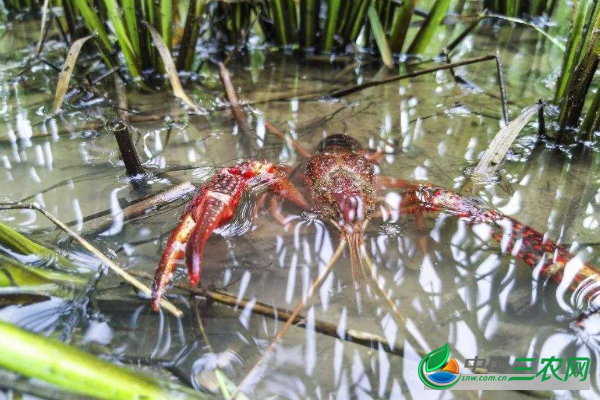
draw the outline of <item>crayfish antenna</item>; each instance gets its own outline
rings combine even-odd
[[[362,307],[362,287],[361,283],[359,279],[359,265],[361,269],[363,268],[360,256],[360,238],[359,234],[353,233],[347,239],[349,247],[350,258],[353,284],[355,291],[356,300],[357,306],[359,313],[361,313]],[[363,277],[364,275],[364,269],[363,271]]]

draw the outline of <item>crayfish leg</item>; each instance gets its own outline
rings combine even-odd
[[[178,261],[185,255],[186,244],[196,224],[191,213],[185,213],[177,227],[170,236],[156,272],[152,290],[152,308],[157,312],[160,307],[160,300],[169,282],[170,282]]]

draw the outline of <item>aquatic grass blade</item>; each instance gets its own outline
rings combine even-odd
[[[98,38],[99,46],[105,62],[107,66],[112,67],[112,63],[110,60],[110,54],[113,47],[105,28],[98,15],[90,6],[87,0],[73,0],[75,5],[81,16],[86,26],[87,30]]]
[[[396,53],[401,53],[412,16],[418,0],[405,0],[401,6],[396,8],[394,12],[392,24],[389,36],[390,36],[389,44],[392,51]]]
[[[160,0],[160,5],[161,21],[160,25],[161,29],[161,34],[164,42],[169,51],[172,49],[172,26],[174,22],[173,19],[173,4],[172,0]]]
[[[198,40],[199,24],[200,18],[204,11],[205,5],[205,0],[190,0],[182,37],[176,66],[178,70],[190,70],[192,66],[196,44]]]
[[[342,0],[329,0],[328,3],[327,17],[326,24],[323,36],[322,49],[325,52],[330,52],[332,49],[334,40],[334,36],[337,29],[337,20],[338,20],[341,3]]]
[[[394,65],[391,52],[386,37],[385,33],[378,15],[376,9],[371,5],[368,10],[368,15],[371,26],[372,32],[374,36],[383,62],[388,68],[392,69]]]
[[[80,53],[82,46],[93,36],[86,36],[86,37],[79,39],[72,44],[64,63],[60,73],[54,98],[54,102],[50,112],[54,114],[60,110],[67,92],[72,74],[75,67],[75,64]]]
[[[103,0],[108,13],[108,16],[114,28],[120,48],[130,73],[134,78],[138,78],[140,76],[139,63],[139,54],[136,54],[128,37],[125,26],[121,17],[121,10],[116,0]]]
[[[512,144],[518,135],[534,116],[536,116],[541,105],[537,104],[526,108],[518,116],[505,126],[500,129],[482,156],[478,164],[473,171],[473,176],[477,178],[484,179],[493,175],[501,163]]]
[[[355,42],[359,35],[365,24],[365,19],[368,8],[371,4],[373,0],[360,0],[360,4],[357,8],[357,13],[353,16],[354,20],[348,39],[351,42]]]
[[[141,49],[136,12],[136,0],[122,0],[124,17],[126,28],[127,33],[133,48],[134,53],[139,57],[141,56]]]
[[[40,262],[47,265],[51,264],[59,269],[74,270],[77,268],[70,260],[54,251],[43,246],[31,240],[12,228],[0,222],[0,250],[2,250],[4,245],[12,251],[24,255],[29,256],[33,255],[39,258]]]
[[[153,42],[157,49],[161,57],[167,72],[169,76],[174,95],[179,98],[193,110],[196,114],[201,115],[207,114],[206,110],[202,109],[191,100],[184,91],[178,76],[176,68],[171,56],[170,52],[156,29],[147,23],[145,24],[151,35]]]
[[[319,21],[318,20],[321,1],[319,0],[300,0],[300,43],[303,47],[308,48],[315,46],[315,39]]]
[[[584,0],[578,4],[572,21],[562,66],[561,70],[561,74],[557,83],[554,98],[555,103],[562,99],[565,93],[573,72],[579,61],[582,55],[582,50],[588,40],[586,39],[592,35],[584,35],[584,27],[586,23],[591,18],[592,7],[594,3],[592,0]]]
[[[146,376],[126,368],[117,366],[74,347],[53,339],[31,333],[6,322],[0,321],[0,366],[6,369],[30,378],[36,378],[53,384],[71,392],[108,400],[168,400],[209,399],[208,395],[202,394],[177,385]]]
[[[453,0],[436,0],[432,8],[424,22],[424,25],[419,30],[408,50],[408,53],[413,54],[419,54],[425,52],[436,31],[441,24],[452,1]]]

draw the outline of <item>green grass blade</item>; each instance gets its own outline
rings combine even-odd
[[[95,34],[98,38],[101,44],[101,50],[109,55],[112,48],[112,44],[105,29],[96,12],[91,8],[86,0],[74,0],[75,5],[80,13],[89,32]]]
[[[140,74],[138,65],[139,61],[139,55],[136,55],[129,39],[121,16],[121,12],[116,0],[103,0],[108,13],[108,16],[114,28],[121,50],[131,74],[135,78],[139,78]]]
[[[434,35],[444,18],[452,0],[436,0],[423,25],[418,31],[416,36],[408,49],[408,53],[417,54],[425,52]]]
[[[173,19],[173,4],[172,0],[160,0],[161,28],[161,35],[165,44],[170,51],[172,48],[172,26],[174,22]]]
[[[371,25],[372,32],[375,38],[382,60],[387,67],[393,68],[393,61],[392,56],[382,25],[375,7],[371,5],[368,10],[368,15],[369,21]]]
[[[584,0],[578,4],[576,12],[575,12],[567,43],[567,47],[565,52],[560,76],[556,86],[554,101],[556,102],[564,96],[573,69],[576,65],[579,51],[583,42],[583,29],[586,18],[591,9],[592,1],[588,0]]]
[[[600,88],[597,88],[594,97],[590,106],[585,116],[582,124],[580,128],[580,140],[591,140],[593,133],[599,129],[600,125]]]
[[[189,71],[192,67],[196,44],[198,39],[199,25],[200,18],[204,11],[205,5],[205,0],[190,0],[183,33],[177,63],[177,69]]]
[[[137,20],[136,11],[136,0],[122,0],[124,15],[125,22],[128,36],[129,36],[133,49],[136,55],[141,55],[140,41],[139,37]]]
[[[34,242],[10,227],[0,222],[0,250],[7,248],[20,254],[29,256],[32,255],[38,257],[41,262],[39,263],[48,265],[57,263],[64,269],[76,269],[76,267],[70,260],[54,251]]]
[[[318,27],[318,20],[321,1],[319,0],[300,0],[300,42],[303,47],[315,47],[315,38]]]
[[[163,382],[122,367],[117,366],[74,347],[55,340],[28,332],[6,322],[0,321],[0,366],[6,369],[28,377],[43,380],[71,392],[100,399],[115,400],[170,400],[208,399],[208,396],[170,383]]]
[[[359,34],[365,23],[365,19],[367,11],[371,4],[372,4],[372,0],[360,0],[360,4],[357,12],[354,18],[354,23],[350,35],[349,40],[354,43],[357,39]]]
[[[395,10],[391,28],[389,44],[392,51],[397,53],[401,53],[412,16],[418,0],[405,0],[402,5]]]
[[[65,272],[46,269],[27,265],[16,260],[0,255],[0,287],[5,288],[9,287],[15,289],[17,294],[19,289],[26,292],[39,291],[65,298],[71,298],[74,294],[73,289],[77,288],[81,288],[87,283],[87,278],[82,275],[71,272]]]
[[[286,23],[286,16],[284,12],[284,7],[283,2],[288,0],[271,0],[272,14],[273,14],[272,18],[274,23],[275,29],[275,37],[277,44],[284,46],[289,44],[289,39],[287,34]]]
[[[331,52],[333,46],[334,38],[335,33],[337,29],[337,20],[338,20],[341,3],[342,0],[328,0],[328,15],[325,28],[323,40],[322,49],[325,52]]]

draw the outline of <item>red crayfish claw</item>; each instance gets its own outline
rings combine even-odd
[[[221,169],[208,183],[201,187],[194,197],[187,205],[179,223],[170,236],[158,267],[153,284],[152,297],[152,308],[158,311],[160,299],[170,281],[178,263],[185,253],[188,273],[191,286],[194,287],[199,283],[203,264],[203,249],[209,237],[214,230],[229,222],[234,216],[243,193],[249,189],[263,187],[279,195],[304,208],[309,208],[303,196],[289,180],[286,175],[281,169],[266,161],[257,161],[251,160],[240,163],[233,167]]]

